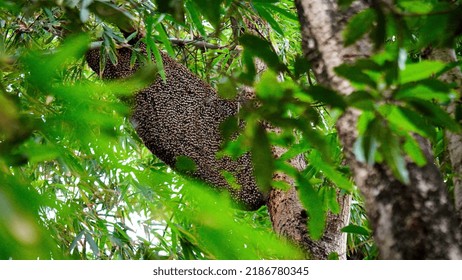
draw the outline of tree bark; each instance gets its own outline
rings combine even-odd
[[[278,180],[286,183],[290,186],[289,190],[272,189],[266,203],[274,231],[279,235],[285,237],[295,244],[305,252],[307,258],[320,260],[328,258],[332,253],[336,253],[339,259],[346,259],[347,244],[346,233],[341,232],[342,228],[348,225],[349,220],[351,196],[347,195],[341,195],[338,192],[338,202],[341,210],[339,215],[328,212],[326,219],[326,227],[322,237],[320,240],[315,241],[310,238],[307,226],[309,216],[299,199],[296,188],[301,186],[296,186],[295,181],[289,176],[281,172],[276,171],[273,176],[273,180]],[[247,20],[245,22],[248,33],[268,39],[270,33],[268,24],[257,18],[253,18],[253,21]],[[290,165],[299,171],[305,170],[307,164],[303,155],[299,155],[289,161]],[[260,58],[255,58],[255,67],[257,75],[267,70],[267,65]],[[272,154],[274,158],[280,158],[287,150],[280,147],[272,147]],[[252,88],[245,86],[242,89],[244,97],[252,99],[256,98]],[[280,129],[265,124],[265,128],[268,132],[281,133]]]
[[[395,178],[385,164],[368,165],[356,159],[352,148],[358,135],[356,124],[361,112],[355,109],[347,109],[337,123],[338,134],[343,146],[346,160],[352,171],[356,184],[365,198],[366,210],[374,232],[374,237],[380,251],[381,258],[388,259],[461,259],[462,253],[457,220],[439,171],[433,163],[434,159],[428,144],[424,139],[418,138],[428,163],[421,168],[408,161],[406,164],[411,184],[405,185]],[[369,57],[372,53],[371,43],[366,39],[360,40],[350,47],[344,47],[342,33],[346,23],[351,16],[367,7],[366,2],[355,1],[348,10],[340,10],[336,0],[296,0],[302,33],[302,45],[305,55],[312,63],[318,82],[335,90],[346,96],[354,91],[349,82],[336,75],[333,69],[341,64],[359,58]]]
[[[453,174],[454,194],[454,200],[456,209],[460,220],[462,221],[462,133],[454,133],[450,131],[446,131],[447,146]],[[428,57],[433,60],[439,60],[448,63],[456,62],[457,58],[454,49],[445,48],[443,49],[436,49],[430,48]],[[459,67],[456,66],[439,77],[441,80],[449,84],[455,84],[456,86],[455,90],[460,92],[462,80],[462,73]],[[457,106],[461,106],[462,100],[452,100],[450,104],[446,108],[448,113],[453,116],[455,116]],[[462,125],[461,121],[458,122]]]
[[[307,257],[313,259],[328,259],[332,253],[336,253],[339,259],[346,259],[347,244],[346,239],[347,235],[340,230],[349,224],[350,204],[351,199],[350,195],[341,195],[338,191],[338,196],[337,200],[341,210],[339,214],[327,213],[325,230],[321,239],[315,241],[311,239],[307,228],[308,216],[298,197],[296,187],[304,187],[302,186],[297,186],[292,178],[281,172],[276,172],[272,179],[286,182],[290,187],[287,191],[279,189],[272,189],[269,196],[267,204],[273,227],[276,233],[289,239],[307,252]],[[299,155],[290,160],[290,164],[299,171],[306,169],[306,162],[303,155]],[[285,153],[285,149],[278,147],[273,147],[273,157],[278,158]]]

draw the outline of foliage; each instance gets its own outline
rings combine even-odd
[[[350,258],[372,259],[378,256],[360,198],[351,180],[349,169],[343,164],[342,149],[336,134],[335,121],[345,109],[353,107],[363,111],[358,127],[359,137],[355,147],[356,157],[369,164],[385,162],[400,181],[409,183],[403,158],[409,156],[418,166],[427,162],[412,134],[431,139],[446,179],[454,176],[450,167],[445,165],[444,130],[460,132],[460,123],[444,111],[444,106],[459,96],[452,85],[445,84],[434,78],[450,68],[445,63],[424,61],[417,51],[429,45],[440,46],[461,46],[458,31],[460,4],[443,1],[397,1],[393,8],[374,0],[374,7],[353,17],[344,33],[346,45],[370,35],[378,52],[373,57],[337,67],[337,74],[351,81],[356,91],[346,98],[331,90],[315,84],[308,62],[301,57],[299,24],[292,1],[192,1],[113,1],[1,1],[0,2],[0,76],[0,207],[3,214],[0,220],[0,258],[29,259],[37,258],[116,259],[245,259],[300,258],[299,252],[274,236],[265,207],[254,213],[234,209],[226,195],[213,192],[199,183],[175,173],[148,152],[137,137],[129,122],[129,110],[120,99],[148,84],[156,75],[151,71],[127,81],[102,82],[85,66],[84,55],[90,41],[101,40],[102,49],[115,64],[116,45],[126,43],[137,36],[134,26],[145,26],[147,50],[158,59],[162,50],[187,65],[192,71],[217,88],[225,98],[235,98],[238,86],[249,85],[255,89],[257,99],[242,109],[238,117],[245,120],[245,127],[226,125],[225,137],[240,133],[223,148],[223,153],[234,157],[252,150],[256,180],[262,188],[287,186],[271,178],[275,170],[284,172],[296,180],[301,200],[308,211],[310,236],[317,239],[321,236],[327,211],[340,212],[336,197],[338,191],[353,193],[352,224],[347,227]],[[256,35],[245,34],[248,20],[257,26],[263,18],[272,32]],[[299,172],[286,162],[300,153],[306,157],[308,166]],[[254,64],[257,56],[270,68],[258,78]],[[271,146],[281,146],[288,151],[278,160],[270,156]],[[280,128],[280,133],[268,132],[260,127],[261,122]],[[158,72],[162,75],[162,62],[156,58]],[[345,8],[353,1],[339,1]]]

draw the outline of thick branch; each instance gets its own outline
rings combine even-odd
[[[317,259],[327,259],[332,253],[336,253],[340,259],[346,259],[346,234],[341,232],[342,228],[348,225],[349,220],[350,202],[351,199],[349,195],[345,195],[337,194],[341,213],[337,215],[329,212],[326,218],[326,227],[321,240],[314,241],[310,238],[307,227],[308,216],[298,197],[295,183],[293,179],[285,174],[280,172],[275,172],[273,179],[285,182],[292,187],[286,191],[274,188],[271,192],[267,203],[268,209],[275,232],[288,238],[308,253],[310,258]],[[306,162],[303,155],[299,155],[290,160],[290,165],[300,171],[306,169]],[[278,158],[284,154],[286,150],[279,147],[273,147],[273,157]],[[278,129],[269,128],[274,131]],[[303,188],[302,185],[297,187]]]

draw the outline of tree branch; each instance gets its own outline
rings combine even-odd
[[[227,47],[228,46],[223,46],[212,44],[202,40],[181,39],[176,38],[170,38],[169,41],[173,44],[180,47],[190,45],[202,50],[213,49],[222,49]]]

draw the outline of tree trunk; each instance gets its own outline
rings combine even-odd
[[[374,231],[374,237],[380,251],[381,258],[388,259],[461,259],[462,255],[457,221],[444,184],[438,169],[433,163],[434,158],[425,139],[417,138],[429,163],[421,168],[410,162],[406,164],[411,184],[405,185],[395,178],[385,164],[375,164],[371,166],[357,160],[353,152],[353,146],[357,137],[357,121],[361,112],[355,109],[348,109],[338,121],[337,126],[339,137],[343,144],[346,160],[352,171],[356,184],[365,198],[367,213]],[[371,43],[366,39],[360,40],[352,46],[344,48],[342,34],[345,24],[351,16],[367,7],[363,2],[355,1],[348,10],[340,10],[336,0],[296,0],[296,3],[302,30],[302,42],[305,55],[312,63],[318,82],[335,90],[344,95],[350,94],[353,90],[349,82],[336,75],[333,69],[341,64],[359,58],[369,57],[372,52]]]
[[[451,162],[453,175],[454,193],[455,206],[460,220],[462,221],[462,134],[454,133],[450,131],[446,131],[447,146],[450,160]],[[452,63],[457,61],[455,50],[446,48],[444,49],[429,49],[429,59],[438,60],[448,63]],[[455,84],[458,91],[460,92],[462,80],[462,72],[458,66],[440,76],[441,80],[449,84]],[[447,111],[450,115],[455,116],[456,107],[461,104],[462,100],[454,100],[446,107]]]

